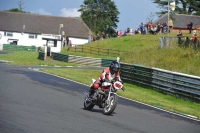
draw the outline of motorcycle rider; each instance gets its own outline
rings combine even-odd
[[[89,91],[89,96],[91,97],[95,92],[100,87],[103,82],[107,81],[111,81],[113,80],[122,82],[122,80],[121,80],[119,71],[120,69],[120,63],[117,61],[112,61],[109,67],[105,68],[104,69],[102,73],[101,73],[99,78],[97,79],[91,87]],[[95,98],[95,96],[92,97]]]

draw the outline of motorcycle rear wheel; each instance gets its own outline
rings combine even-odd
[[[105,106],[103,110],[103,114],[108,115],[112,114],[116,107],[117,106],[118,96],[114,94],[111,94],[110,98],[109,103],[106,103],[105,101]]]
[[[95,105],[89,101],[88,102],[86,98],[85,97],[84,104],[84,109],[87,110],[91,110]]]

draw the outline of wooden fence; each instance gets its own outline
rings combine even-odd
[[[76,46],[76,44],[74,47],[70,47],[67,49],[74,52],[85,53],[91,54],[95,55],[108,56],[108,55],[114,57],[119,56],[124,53],[126,53],[129,51],[123,51],[111,49],[105,49],[97,47],[93,47],[81,45]]]

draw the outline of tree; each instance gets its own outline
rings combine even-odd
[[[23,2],[24,1],[20,0],[18,4],[19,6],[19,8],[13,8],[7,11],[12,12],[18,12],[25,13],[27,12],[23,11],[23,6],[22,8],[23,4]]]
[[[25,13],[17,8],[13,8],[7,11],[12,12],[18,12]]]
[[[23,4],[23,2],[24,1],[20,0],[18,4],[19,4],[19,10],[22,11],[23,11],[23,6],[22,8]]]
[[[109,34],[110,35],[114,33],[116,28],[117,28],[117,22],[119,22],[119,17],[118,19],[119,12],[116,6],[114,1],[110,0],[84,0],[83,5],[81,5],[81,8],[77,11],[81,12],[81,17],[83,20],[96,35],[99,32],[104,32]]]
[[[151,12],[151,13],[148,17],[147,15],[146,21],[149,22],[153,22],[155,16],[156,15]]]
[[[164,14],[168,12],[168,1],[171,3],[171,2],[175,1],[176,3],[176,8],[174,12],[176,13],[183,14],[191,14],[200,15],[200,0],[151,0],[154,1],[152,2],[158,4],[158,7],[163,10],[159,11],[161,12],[157,12],[158,16],[162,16]]]

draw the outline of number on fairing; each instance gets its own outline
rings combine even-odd
[[[118,81],[114,83],[114,87],[117,89],[121,89],[123,86],[121,82]]]

